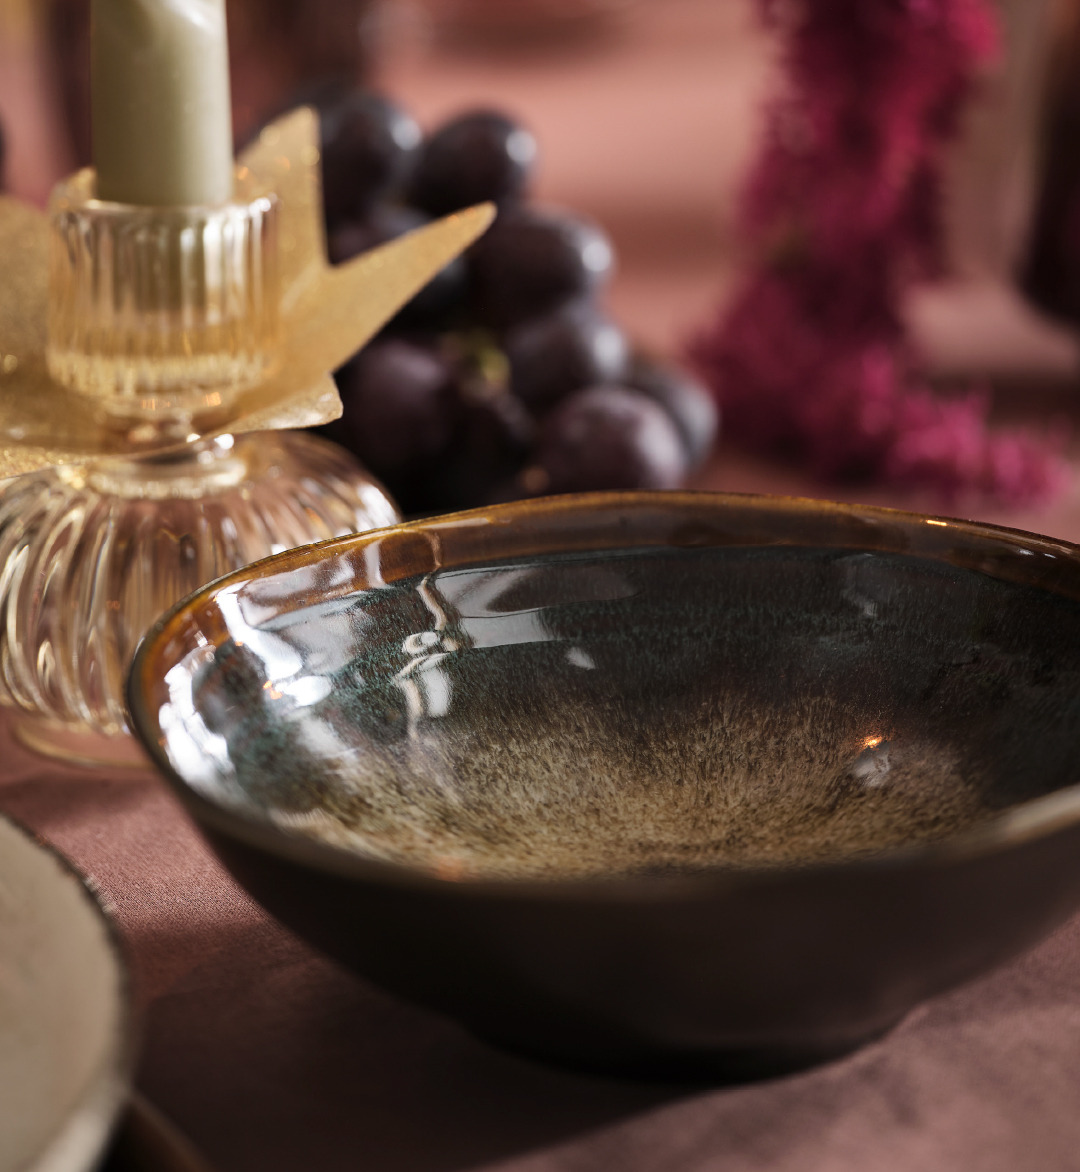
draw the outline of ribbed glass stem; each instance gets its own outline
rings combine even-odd
[[[86,170],[58,186],[51,201],[50,298],[48,361],[53,378],[101,401],[107,410],[130,417],[178,410],[193,414],[220,407],[231,392],[258,379],[277,358],[280,291],[277,264],[277,202],[265,194],[216,207],[141,208],[93,199],[94,173]]]

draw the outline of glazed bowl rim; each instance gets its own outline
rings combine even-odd
[[[813,876],[865,874],[885,870],[943,867],[989,857],[1080,824],[1080,782],[1014,805],[976,825],[936,840],[910,843],[851,858],[808,862],[707,867],[670,874],[598,874],[563,878],[468,875],[445,877],[418,865],[383,860],[288,831],[264,818],[215,802],[189,785],[168,759],[138,684],[162,635],[186,612],[196,610],[224,588],[298,568],[329,554],[361,549],[387,538],[512,518],[515,514],[581,514],[602,508],[681,508],[708,503],[722,510],[726,505],[796,515],[832,513],[914,527],[931,526],[1023,553],[1065,558],[1076,566],[1080,584],[1080,545],[1016,528],[900,509],[784,495],[680,490],[587,493],[537,498],[412,520],[283,551],[221,576],[186,597],[161,616],[141,640],[128,675],[126,688],[129,726],[155,766],[196,820],[224,835],[283,859],[346,879],[364,879],[400,887],[538,900],[595,898],[617,902],[675,898]],[[1076,595],[1028,582],[1028,587],[1080,603],[1080,585]],[[773,547],[823,548],[811,542],[776,542]],[[947,559],[912,553],[905,556],[957,565]],[[728,548],[769,548],[761,541]],[[831,547],[860,553],[859,545]],[[904,556],[904,549],[880,550]]]

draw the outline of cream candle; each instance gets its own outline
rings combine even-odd
[[[158,206],[221,204],[232,198],[233,165],[225,0],[92,0],[92,108],[93,148],[98,198],[125,203]]]

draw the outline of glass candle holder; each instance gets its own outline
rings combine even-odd
[[[278,358],[280,286],[278,274],[277,199],[271,194],[245,193],[246,173],[237,174],[237,199],[220,207],[131,207],[94,198],[94,172],[86,169],[58,187],[50,203],[50,283],[48,365],[53,378],[99,401],[108,415],[124,420],[187,425],[187,434],[212,424],[228,410],[237,392],[261,378]]]
[[[0,702],[12,710],[16,736],[41,753],[91,763],[141,763],[142,757],[127,732],[124,696],[125,675],[141,635],[174,602],[217,576],[287,548],[392,523],[399,517],[387,493],[345,452],[322,439],[295,432],[224,435],[236,395],[276,368],[280,342],[277,211],[275,196],[246,191],[247,174],[240,168],[235,201],[213,208],[142,208],[97,201],[92,172],[83,172],[58,188],[50,207],[50,291],[47,360],[52,377],[93,401],[119,437],[130,437],[131,454],[58,467],[7,482],[0,494]]]
[[[172,455],[118,459],[55,469],[11,481],[0,497],[0,631],[0,701],[13,707],[14,733],[38,752],[77,761],[138,764],[143,758],[126,732],[124,678],[139,641],[156,618],[182,597],[224,573],[291,547],[395,522],[398,512],[384,491],[339,447],[299,431],[207,439]]]

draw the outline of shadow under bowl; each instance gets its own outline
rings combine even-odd
[[[133,728],[236,878],[264,906],[308,941],[388,990],[456,1017],[479,1036],[550,1060],[633,1075],[750,1077],[802,1066],[843,1052],[893,1026],[913,1005],[1031,946],[1080,905],[1080,549],[1064,542],[977,524],[832,503],[708,494],[594,494],[525,502],[395,527],[289,552],[220,580],[188,599],[156,625],[137,654],[128,689]]]

